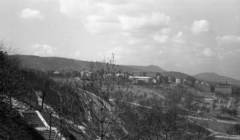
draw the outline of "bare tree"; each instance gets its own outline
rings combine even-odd
[[[98,139],[102,140],[119,139],[130,139],[128,140],[137,139],[135,140],[142,139],[188,139],[195,138],[194,134],[199,133],[198,137],[208,136],[208,133],[203,129],[199,129],[194,122],[188,119],[189,112],[180,106],[183,96],[182,92],[177,92],[171,91],[171,93],[166,93],[166,97],[165,101],[167,106],[163,106],[162,102],[155,97],[154,102],[148,102],[147,106],[143,101],[142,105],[135,104],[133,98],[136,97],[134,92],[128,82],[121,82],[122,78],[115,76],[118,71],[114,62],[114,57],[108,61],[98,62],[91,63],[90,70],[91,74],[87,76],[84,80],[68,79],[58,85],[52,86],[49,88],[55,93],[51,100],[47,102],[51,105],[56,113],[55,116],[59,121],[58,123],[60,130],[68,130],[83,139]],[[205,135],[199,135],[203,133]]]
[[[126,106],[126,102],[130,100],[130,96],[128,94],[130,91],[129,84],[122,82],[122,77],[117,77],[116,75],[118,71],[114,63],[114,57],[108,61],[99,62],[95,62],[91,63],[90,67],[91,75],[88,75],[87,79],[81,80],[69,79],[62,83],[57,87],[52,89],[57,93],[59,98],[58,101],[54,101],[59,105],[53,104],[53,107],[58,113],[66,123],[61,125],[71,127],[75,124],[77,132],[85,139],[99,139],[103,140],[110,139],[116,139],[122,135],[127,133],[122,123],[121,118],[124,111],[124,106]]]
[[[7,51],[6,50],[4,42],[0,42],[0,139],[9,139],[13,140],[18,139],[34,139],[33,133],[34,134],[36,134],[36,130],[27,125],[27,123],[21,118],[19,113],[17,112],[16,108],[13,108],[13,97],[14,98],[18,99],[20,96],[24,96],[23,92],[27,92],[26,84],[25,83],[25,79],[23,75],[23,70],[22,68],[19,60],[13,56],[9,56]],[[43,139],[40,135],[39,139]]]
[[[21,67],[20,63],[18,59],[13,57],[9,57],[6,51],[5,50],[5,46],[4,42],[0,42],[0,97],[1,101],[4,100],[9,102],[9,107],[11,111],[12,107],[12,98],[22,93],[23,93],[24,89],[24,82],[23,84],[24,79],[21,72]]]

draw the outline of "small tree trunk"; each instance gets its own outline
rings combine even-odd
[[[44,105],[45,95],[45,91],[43,91],[42,94],[42,104],[41,108],[44,109]]]
[[[49,140],[51,139],[51,112],[50,114],[50,131],[49,136]]]
[[[10,111],[12,108],[12,94],[10,93],[9,99]]]

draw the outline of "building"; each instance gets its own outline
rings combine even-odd
[[[135,71],[135,73],[134,71],[132,75],[134,76],[138,76],[149,77],[156,78],[157,76],[161,76],[161,73],[157,72],[143,72]]]
[[[211,85],[210,85],[207,83],[202,82],[198,81],[195,81],[194,84],[194,88],[198,90],[207,92],[211,92]]]
[[[232,93],[232,87],[229,85],[228,84],[222,85],[218,84],[220,85],[216,85],[215,88],[215,93],[226,94],[227,95],[231,95]]]
[[[187,79],[183,79],[183,84],[186,85],[187,85]]]
[[[168,76],[167,78],[167,82],[170,83],[174,83],[175,79],[174,77]]]
[[[210,85],[207,83],[205,83],[201,82],[201,86],[202,90],[207,92],[211,92],[211,85]]]
[[[149,77],[135,76],[133,78],[133,83],[136,84],[148,84],[146,83],[150,84],[148,83],[153,83],[153,78]]]
[[[116,73],[115,76],[118,77],[122,77],[120,76],[124,77],[124,73]]]
[[[135,73],[134,71],[132,75],[135,76],[144,76],[144,72],[135,71]]]
[[[92,72],[88,71],[82,71],[80,72],[81,78],[82,80],[86,80],[91,78]]]
[[[175,83],[178,84],[183,84],[183,79],[181,78],[176,77],[175,79]]]
[[[61,74],[57,71],[54,71],[53,73],[54,75],[58,75]]]
[[[155,78],[158,76],[161,76],[161,74],[156,72],[144,72],[144,75],[143,76]]]

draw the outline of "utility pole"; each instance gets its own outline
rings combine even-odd
[[[49,121],[50,130],[49,135],[49,140],[51,140],[51,122],[52,124],[51,120],[52,122],[52,117],[53,109],[51,108],[45,108],[47,112],[48,114],[49,112],[49,118],[50,116]]]
[[[50,125],[50,131],[49,136],[49,140],[51,140],[51,122],[52,112],[50,112],[49,116],[50,114],[50,123],[49,121]]]

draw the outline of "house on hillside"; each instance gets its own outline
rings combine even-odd
[[[187,79],[184,78],[183,81],[183,85],[187,85]]]
[[[178,77],[175,78],[175,83],[178,84],[183,84],[183,79]]]
[[[143,76],[155,78],[158,76],[161,76],[161,73],[153,72],[144,72],[144,75]]]
[[[92,72],[88,71],[82,71],[80,72],[81,78],[82,80],[86,80],[91,78],[91,76]]]
[[[136,84],[152,84],[153,82],[153,78],[149,77],[138,76],[134,76],[133,79],[133,83]]]
[[[57,71],[54,71],[53,73],[54,75],[58,75],[61,74]]]
[[[202,82],[198,81],[195,81],[194,84],[194,88],[198,90],[207,92],[211,92],[211,85],[210,85],[207,83]]]
[[[131,74],[134,76],[144,76],[144,73],[143,72],[135,71]]]
[[[125,73],[116,73],[115,76],[117,77],[121,77],[122,76],[123,78],[124,74]]]
[[[175,78],[171,76],[168,76],[167,78],[167,82],[170,83],[175,83]]]
[[[218,84],[220,85],[216,85],[215,88],[215,93],[218,93],[227,95],[231,95],[232,93],[232,87],[230,85],[226,84]]]

